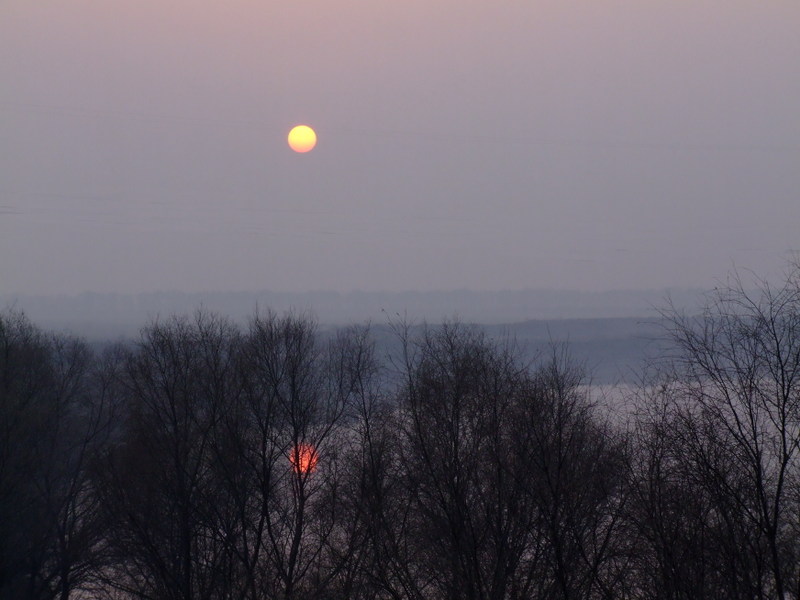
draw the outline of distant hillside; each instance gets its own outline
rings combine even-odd
[[[75,296],[42,296],[0,295],[0,308],[11,306],[24,310],[37,324],[53,329],[66,330],[95,339],[132,335],[149,320],[170,314],[191,312],[202,306],[243,322],[258,309],[310,311],[322,324],[337,325],[359,322],[385,323],[389,316],[403,315],[413,321],[437,322],[456,315],[463,321],[493,325],[538,320],[568,319],[653,318],[658,315],[654,307],[663,306],[668,294],[676,305],[692,311],[701,295],[699,290],[677,289],[597,292],[538,290],[503,291],[492,292],[467,290],[399,293],[365,292],[338,293],[333,292],[283,293],[266,291],[193,293],[163,292],[129,295],[86,293]],[[542,326],[530,323],[531,332]],[[585,327],[607,327],[599,324],[591,326],[586,322]]]
[[[0,308],[12,306],[25,311],[35,324],[47,329],[70,332],[85,337],[101,348],[107,341],[136,337],[140,328],[155,318],[189,313],[201,307],[224,314],[243,324],[257,309],[309,311],[316,315],[323,328],[370,321],[379,353],[396,356],[398,341],[389,324],[403,318],[417,326],[426,321],[434,326],[444,319],[457,318],[466,323],[475,323],[493,337],[511,336],[532,359],[545,352],[554,343],[566,342],[573,359],[585,366],[594,383],[605,384],[630,381],[648,358],[663,350],[663,329],[655,306],[664,306],[666,292],[612,292],[600,294],[531,291],[511,292],[468,292],[464,291],[393,294],[365,293],[340,294],[330,293],[289,294],[261,293],[225,293],[203,294],[162,293],[125,296],[120,295],[88,294],[72,297],[38,297],[0,298]],[[685,290],[671,295],[675,304],[690,310],[697,302],[699,293]]]
[[[555,345],[565,344],[571,360],[584,368],[589,382],[600,385],[617,384],[635,381],[648,361],[666,350],[664,322],[660,319],[618,318],[596,319],[534,320],[515,323],[479,325],[490,336],[497,339],[513,339],[525,356],[535,362],[540,358],[545,358]],[[400,345],[396,336],[386,324],[376,324],[371,328],[380,358],[399,357]],[[412,337],[420,330],[413,327],[410,332]]]
[[[666,347],[664,323],[661,319],[621,318],[601,319],[573,319],[544,321],[540,320],[498,326],[488,325],[485,330],[492,336],[508,333],[533,356],[548,352],[553,343],[566,343],[571,357],[584,366],[593,383],[608,384],[633,380],[648,360],[663,352]]]

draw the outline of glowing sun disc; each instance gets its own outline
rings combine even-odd
[[[317,465],[319,456],[315,448],[311,444],[300,443],[292,449],[289,456],[289,460],[295,471],[299,474],[306,475],[314,471]]]
[[[304,153],[310,151],[315,147],[317,140],[316,134],[311,127],[304,125],[297,125],[288,133],[288,143],[291,149],[299,153]]]

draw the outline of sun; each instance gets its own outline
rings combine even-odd
[[[317,465],[319,456],[315,448],[311,444],[300,443],[293,448],[290,454],[289,459],[296,473],[306,475],[314,471]]]
[[[297,125],[291,129],[288,135],[288,143],[291,149],[299,153],[304,153],[308,152],[314,148],[317,141],[317,137],[315,131],[310,127],[306,125]]]

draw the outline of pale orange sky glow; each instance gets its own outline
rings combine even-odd
[[[707,285],[735,264],[769,274],[780,269],[787,252],[798,247],[800,168],[800,3],[785,1],[702,0],[697,2],[597,0],[495,3],[487,0],[381,3],[363,0],[287,2],[129,2],[7,0],[0,7],[0,79],[14,84],[0,87],[0,293],[134,292],[155,290],[314,289],[354,290],[571,288],[589,290]],[[286,132],[300,122],[325,132],[325,143],[299,160],[286,147]]]

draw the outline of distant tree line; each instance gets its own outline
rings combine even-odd
[[[207,311],[150,322],[137,340],[96,354],[80,339],[43,332],[17,311],[0,314],[0,597],[11,599],[295,600],[800,599],[800,269],[793,268],[780,289],[764,285],[753,295],[736,280],[711,294],[701,315],[688,317],[669,307],[665,312],[672,352],[659,358],[621,408],[611,410],[595,398],[582,371],[560,345],[531,364],[511,341],[490,339],[479,330],[454,321],[416,331],[402,322],[392,324],[399,350],[388,357],[377,356],[368,326],[324,332],[306,315],[256,314],[244,328]]]

